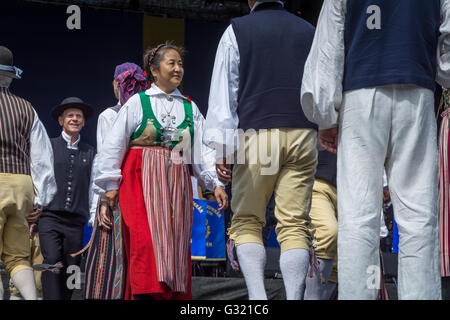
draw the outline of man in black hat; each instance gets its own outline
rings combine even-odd
[[[52,110],[52,117],[62,126],[62,134],[58,137],[51,139],[54,155],[55,173],[58,191],[54,199],[43,211],[38,224],[42,252],[45,264],[62,266],[58,269],[54,269],[53,272],[45,271],[42,275],[43,296],[44,300],[71,300],[73,289],[78,287],[76,281],[81,278],[75,273],[78,269],[67,268],[71,266],[80,266],[80,256],[73,257],[69,255],[81,250],[83,243],[83,231],[84,225],[89,215],[89,204],[92,197],[91,182],[91,170],[95,153],[94,147],[80,141],[80,132],[84,126],[85,122],[93,113],[92,108],[77,97],[66,98],[59,106]],[[76,276],[68,279],[72,273]]]
[[[41,212],[41,208],[51,201],[56,192],[56,186],[53,168],[53,157],[50,140],[45,129],[31,103],[11,93],[9,87],[13,79],[20,79],[22,71],[13,65],[13,53],[7,48],[0,45],[0,259],[13,283],[25,300],[35,300],[37,296],[35,281],[30,263],[30,239],[27,220],[31,225]],[[0,278],[0,300],[3,300],[3,286]]]

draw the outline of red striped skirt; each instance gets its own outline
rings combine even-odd
[[[125,158],[122,168],[122,180],[119,196],[119,201],[122,212],[123,220],[125,249],[127,257],[127,282],[125,294],[125,299],[132,299],[132,295],[143,294],[150,294],[156,299],[191,299],[191,266],[190,243],[192,223],[192,187],[188,166],[174,157],[175,153],[160,147],[148,147],[142,148],[130,149]]]
[[[450,137],[450,109],[448,109],[442,113],[443,120],[441,124],[439,148],[439,209],[440,231],[441,257],[441,273],[442,277],[450,277],[450,170],[450,151],[449,147]]]

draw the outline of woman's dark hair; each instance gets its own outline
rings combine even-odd
[[[163,59],[165,53],[169,50],[174,50],[178,52],[183,59],[185,51],[184,48],[179,46],[175,45],[173,41],[168,41],[153,48],[147,49],[144,55],[143,64],[144,70],[146,74],[147,80],[153,83],[156,82],[151,72],[151,68],[158,70],[160,69],[160,64]]]

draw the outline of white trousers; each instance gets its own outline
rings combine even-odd
[[[434,93],[430,90],[411,85],[394,85],[350,91],[344,94],[344,98],[340,113],[337,170],[338,209],[339,214],[338,227],[338,277],[339,299],[375,299],[378,293],[380,272],[379,266],[380,212],[382,206],[383,192],[383,170],[385,166],[394,210],[395,219],[398,224],[399,236],[398,275],[398,299],[441,299],[440,256],[439,230],[437,204],[438,206],[438,151],[436,121],[434,117]]]

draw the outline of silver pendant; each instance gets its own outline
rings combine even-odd
[[[175,124],[176,118],[176,117],[169,114],[162,114],[162,121],[166,126],[170,127],[170,126]]]
[[[182,133],[180,129],[174,128],[169,126],[161,129],[162,133],[163,133],[161,142],[162,146],[168,148],[172,149],[172,143],[181,141],[182,136],[181,138]]]

